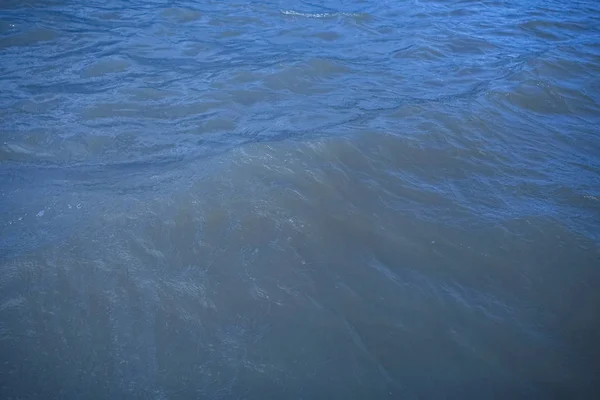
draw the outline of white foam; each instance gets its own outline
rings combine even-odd
[[[323,18],[346,17],[355,17],[360,14],[352,13],[335,12],[331,13],[307,13],[299,12],[292,10],[281,10],[281,14],[287,15],[298,16],[308,18]]]

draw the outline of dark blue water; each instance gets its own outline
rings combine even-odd
[[[189,1],[6,1],[0,2],[0,399],[88,399],[553,398],[599,398],[600,392],[600,3],[593,1]]]

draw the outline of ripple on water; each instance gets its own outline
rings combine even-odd
[[[597,388],[599,275],[600,79],[599,8],[596,1],[349,1],[289,2],[217,1],[201,2],[6,0],[0,2],[0,388],[5,398],[76,397],[92,392],[100,398],[402,398],[551,397],[598,398],[586,390]]]

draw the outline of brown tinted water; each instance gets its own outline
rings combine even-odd
[[[600,277],[600,79],[600,9],[595,1],[380,1],[263,2],[47,1],[4,1],[0,7],[0,393],[3,399],[382,398],[593,398],[599,397]]]

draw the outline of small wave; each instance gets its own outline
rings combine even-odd
[[[307,13],[299,12],[292,10],[281,10],[281,13],[285,15],[298,16],[308,18],[324,18],[347,17],[358,17],[361,15],[357,13],[334,12],[322,13]]]

